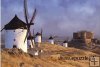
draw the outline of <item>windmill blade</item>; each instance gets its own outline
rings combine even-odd
[[[24,11],[26,23],[28,24],[28,13],[27,4],[27,0],[24,0]]]
[[[1,32],[5,29],[4,28],[0,30],[2,31]]]
[[[29,35],[32,36],[31,33],[30,29],[29,31]],[[31,42],[34,47],[34,45],[32,39],[31,38]]]
[[[34,30],[33,28],[33,37],[35,35]]]
[[[27,33],[25,38],[24,41],[25,42],[28,36],[30,29],[30,25],[27,25]]]
[[[36,8],[34,11],[31,19],[30,22],[31,24],[34,20],[36,15]]]
[[[28,29],[25,37],[24,42],[24,44],[26,40],[28,35]]]
[[[30,30],[30,26],[28,24],[27,27],[27,33],[25,38],[24,41],[25,42],[28,36]]]

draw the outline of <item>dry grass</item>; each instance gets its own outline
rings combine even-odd
[[[43,43],[42,45],[41,43],[41,48],[42,48],[44,52],[44,53],[40,55],[42,56],[36,57],[30,57],[29,54],[22,53],[20,54],[12,54],[7,51],[9,50],[3,50],[1,53],[1,60],[2,60],[1,62],[2,66],[0,67],[21,67],[22,64],[24,67],[88,67],[89,65],[89,61],[87,60],[81,60],[77,61],[71,60],[67,60],[64,58],[69,57],[77,57],[86,56],[88,57],[92,55],[96,55],[100,56],[100,55],[96,54],[92,52],[78,49],[74,48],[67,48],[57,45],[52,45],[47,43]],[[59,59],[60,54],[62,58],[63,57],[64,59],[61,58]]]

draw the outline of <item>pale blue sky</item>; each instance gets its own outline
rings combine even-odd
[[[51,34],[59,35],[64,36],[64,35],[66,36],[70,36],[68,35],[72,36],[73,32],[81,30],[87,30],[92,31],[94,32],[96,36],[100,36],[100,29],[99,31],[100,27],[100,0],[28,0],[28,7],[30,16],[30,18],[35,7],[36,9],[37,7],[37,15],[34,22],[35,22],[34,28],[39,31],[39,29],[43,28],[44,32],[44,34],[50,35]],[[24,22],[23,4],[23,0],[1,0],[1,21],[2,27],[7,23],[13,18],[16,13],[20,19],[21,18]]]

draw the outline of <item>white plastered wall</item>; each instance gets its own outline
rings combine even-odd
[[[37,35],[35,39],[36,44],[37,43],[41,43],[41,35]]]
[[[63,43],[64,48],[65,47],[68,47],[68,43]]]
[[[16,45],[17,47],[17,48],[21,49],[25,52],[27,52],[27,38],[25,42],[24,42],[27,31],[26,29],[16,29],[14,30],[5,30],[5,47],[8,48],[13,48],[13,45]],[[15,39],[15,40],[14,41],[14,39]]]
[[[53,39],[49,39],[49,43],[52,44],[54,44],[54,40]]]

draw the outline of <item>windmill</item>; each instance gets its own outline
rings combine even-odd
[[[25,52],[27,52],[27,40],[25,40],[29,37],[27,36],[32,36],[31,33],[30,29],[31,25],[34,25],[33,21],[34,21],[36,14],[36,8],[34,11],[31,19],[29,23],[29,20],[28,15],[27,4],[27,0],[24,0],[24,9],[25,19],[26,23],[25,23],[17,17],[17,15],[15,15],[15,17],[8,23],[7,23],[1,31],[3,31],[5,28],[5,33],[6,31],[5,36],[5,48],[14,48],[15,47],[21,49]],[[33,46],[33,42],[31,38],[31,42]]]
[[[65,47],[68,47],[68,42],[65,40],[63,43],[64,48]]]
[[[63,46],[65,47],[69,47],[68,46],[69,37],[65,37],[67,38],[63,41]]]
[[[6,30],[4,31],[5,33],[5,48],[16,48],[21,49],[25,52],[27,52],[27,41],[24,42],[24,41],[27,31],[26,23],[25,23],[17,17],[17,15],[15,15],[15,17],[8,23],[7,23],[1,31]]]
[[[25,42],[27,37],[30,36],[32,36],[31,33],[30,29],[31,25],[34,25],[33,21],[34,21],[36,14],[36,8],[34,11],[31,19],[29,23],[29,19],[28,14],[29,16],[28,11],[27,4],[27,0],[24,0],[24,11],[26,24],[27,28],[27,32],[24,42]],[[31,42],[33,46],[33,42],[31,38]]]
[[[50,36],[48,41],[49,41],[50,44],[54,44],[54,38],[51,36]]]

